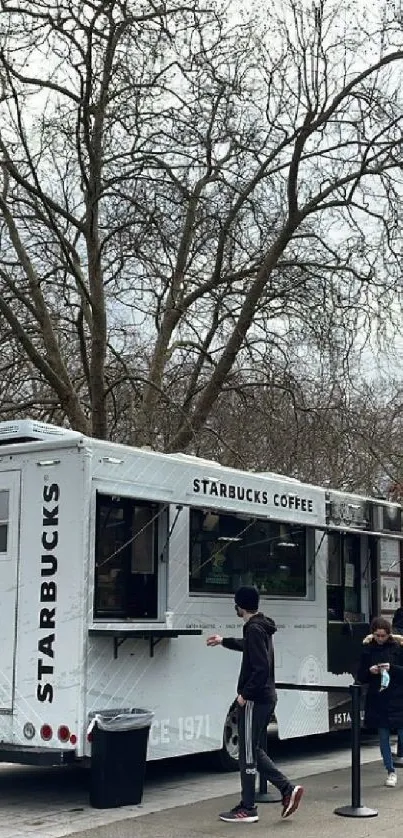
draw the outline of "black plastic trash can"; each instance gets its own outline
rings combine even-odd
[[[132,709],[131,711],[117,714],[105,712],[96,714],[91,723],[92,744],[90,778],[90,805],[96,808],[110,808],[141,803],[142,799],[149,732],[154,713],[140,709]]]

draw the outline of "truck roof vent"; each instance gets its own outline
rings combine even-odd
[[[19,420],[6,422],[0,422],[0,445],[3,445],[14,442],[25,442],[43,440],[47,440],[51,438],[63,437],[78,438],[82,437],[81,433],[66,428],[60,427],[34,420],[29,419]]]

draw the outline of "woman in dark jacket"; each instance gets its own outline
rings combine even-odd
[[[365,725],[372,728],[378,728],[380,748],[384,765],[388,773],[385,783],[387,787],[395,787],[397,780],[390,745],[390,735],[391,729],[397,729],[400,743],[403,747],[403,651],[399,641],[392,636],[390,623],[382,618],[375,618],[371,624],[371,635],[364,640],[365,647],[363,651],[356,679],[361,683],[368,683],[365,714]]]

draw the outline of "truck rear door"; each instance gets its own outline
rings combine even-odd
[[[0,714],[8,715],[13,711],[14,676],[15,648],[16,640],[16,622],[18,599],[19,528],[20,510],[20,471],[15,471],[0,472]]]

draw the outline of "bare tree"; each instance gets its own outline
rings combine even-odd
[[[362,494],[402,495],[403,456],[401,452],[402,422],[402,395],[398,381],[373,370],[364,374],[358,353],[349,358],[349,375],[345,374],[343,362],[337,365],[335,358],[322,358],[308,364],[309,354],[300,352],[300,360],[272,356],[266,364],[256,369],[241,368],[232,371],[199,438],[195,452],[229,466],[261,472],[271,471],[292,476],[310,483],[327,485]]]
[[[2,2],[0,66],[3,86],[0,146],[2,158],[0,311],[7,325],[10,357],[24,356],[42,385],[39,398],[50,399],[73,426],[100,436],[123,432],[127,439],[171,450],[197,447],[223,393],[239,370],[262,370],[261,359],[273,364],[277,353],[289,359],[303,337],[314,358],[323,346],[337,346],[346,358],[358,332],[372,336],[393,313],[400,268],[398,239],[401,216],[401,28],[384,3],[363,21],[354,7],[325,0],[307,9],[299,0],[288,0],[277,15],[273,9],[268,33],[254,14],[234,26],[220,13],[177,2],[158,8],[148,3],[84,1],[78,9],[70,0]]]
[[[2,261],[0,311],[34,367],[55,394],[71,425],[101,437],[107,436],[107,338],[113,343],[114,327],[108,320],[108,283],[114,282],[116,248],[108,246],[110,239],[118,240],[125,223],[109,224],[114,211],[110,193],[114,186],[114,197],[118,199],[121,179],[130,184],[133,172],[127,164],[133,139],[126,134],[120,114],[130,111],[134,127],[138,98],[143,89],[152,91],[148,100],[162,95],[164,68],[159,68],[165,49],[169,50],[174,28],[189,27],[197,17],[196,3],[187,12],[186,5],[172,3],[169,9],[149,3],[139,7],[128,2],[83,2],[77,7],[73,2],[2,2],[2,47],[1,51],[3,120],[0,141],[3,176],[2,193],[0,197]],[[125,135],[127,148],[121,148],[121,135]]]

